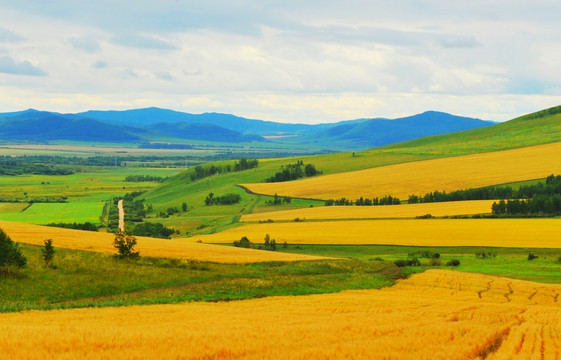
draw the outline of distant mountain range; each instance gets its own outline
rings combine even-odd
[[[327,146],[339,149],[361,149],[404,141],[426,136],[447,133],[493,125],[493,122],[451,115],[446,113],[431,111],[408,117],[390,120],[382,118],[353,120],[330,124],[309,125],[305,124],[289,124],[243,118],[229,114],[214,113],[192,114],[156,108],[120,111],[90,111],[74,114],[67,114],[39,111],[32,109],[20,112],[0,113],[0,139],[4,141],[31,142],[43,143],[58,140],[67,140],[81,142],[116,142],[131,143],[164,142],[171,143],[175,141],[184,144],[189,140],[198,141],[228,143],[244,143],[270,141],[293,144]],[[266,140],[269,135],[274,140]]]

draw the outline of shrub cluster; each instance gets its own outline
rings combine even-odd
[[[233,204],[238,203],[241,201],[241,196],[238,194],[232,193],[228,193],[224,195],[218,196],[214,196],[214,194],[213,193],[209,193],[205,200],[205,204],[208,206],[213,205],[229,205]]]
[[[169,179],[169,177],[154,176],[148,175],[130,175],[125,178],[125,182],[156,182],[160,183],[165,181]]]

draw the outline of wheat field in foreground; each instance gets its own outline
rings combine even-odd
[[[411,218],[428,214],[437,217],[448,216],[481,214],[490,213],[493,200],[475,200],[471,201],[464,201],[410,204],[406,204],[391,206],[327,206],[297,209],[259,213],[244,215],[240,218],[242,222],[255,222],[271,220],[276,221],[291,221],[297,218],[301,220],[356,219],[395,218]]]
[[[196,243],[179,239],[168,240],[143,237],[136,237],[138,242],[136,248],[142,256],[165,257],[172,257],[224,263],[247,263],[273,261],[295,261],[320,259],[320,257],[255,250]],[[4,230],[13,241],[34,245],[43,245],[44,239],[52,239],[54,247],[107,253],[116,253],[113,243],[114,235],[110,233],[82,231],[59,228],[0,221],[0,228]]]
[[[357,358],[370,359],[558,359],[561,355],[561,309],[559,301],[561,285],[549,285],[497,277],[440,270],[431,270],[400,282],[396,286],[380,290],[347,291],[335,294],[289,297],[277,297],[220,303],[194,303],[113,308],[61,310],[0,314],[0,353],[6,359],[62,359],[77,358],[90,359],[111,358],[128,359],[139,358],[162,359],[255,359],[274,358],[297,359]]]
[[[558,157],[561,152],[561,142],[518,149],[453,157],[399,164],[337,174],[314,177],[296,181],[271,183],[243,184],[246,188],[255,193],[273,195],[320,199],[338,199],[342,197],[353,200],[362,196],[370,198],[391,195],[405,200],[412,194],[421,196],[434,191],[451,191],[542,178],[554,173],[561,173],[561,162]]]
[[[299,244],[371,244],[421,246],[476,246],[550,248],[561,248],[561,223],[559,219],[542,219],[400,219],[290,222],[280,223],[254,223],[232,228],[216,234],[195,236],[189,239],[193,241],[201,240],[206,243],[231,243],[246,235],[253,243],[262,243],[266,233],[278,243]]]

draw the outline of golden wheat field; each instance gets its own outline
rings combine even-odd
[[[246,235],[253,243],[262,243],[266,233],[278,243],[299,244],[375,244],[421,246],[482,246],[515,247],[561,248],[561,224],[560,219],[549,219],[397,219],[334,221],[314,221],[275,223],[248,224],[211,235],[203,235],[190,238],[193,242],[199,240],[208,243],[231,243]]]
[[[255,222],[271,220],[276,221],[292,221],[297,218],[303,220],[357,219],[400,218],[411,218],[428,214],[438,217],[447,216],[481,214],[490,213],[493,200],[475,200],[471,201],[463,201],[432,203],[406,204],[395,206],[327,206],[270,212],[242,215],[241,222]]]
[[[136,237],[138,242],[136,248],[142,256],[167,257],[173,257],[225,263],[246,263],[272,261],[294,261],[319,259],[320,257],[264,251],[195,243],[179,239],[168,240],[143,237]],[[59,228],[0,221],[0,228],[4,230],[13,241],[23,243],[42,246],[45,239],[52,239],[55,247],[106,253],[117,253],[112,243],[114,238],[113,234],[101,232],[93,232],[73,230]]]
[[[561,143],[548,144],[511,150],[461,156],[399,164],[317,177],[291,182],[244,184],[245,187],[254,193],[305,198],[324,199],[338,199],[342,197],[353,200],[362,196],[371,198],[389,195],[404,199],[413,194],[420,195],[435,191],[449,191],[542,178],[554,173],[561,173]]]
[[[60,310],[44,312],[34,311],[20,313],[0,314],[0,354],[7,359],[114,359],[150,358],[155,359],[325,359],[332,358],[397,359],[558,359],[561,355],[561,309],[559,299],[561,285],[549,285],[489,276],[440,270],[430,270],[402,281],[393,287],[380,290],[346,291],[342,293],[292,297],[276,297],[221,303],[195,303],[114,308]]]

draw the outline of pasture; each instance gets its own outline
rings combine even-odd
[[[379,290],[344,291],[339,293],[293,297],[282,296],[236,302],[196,303],[118,308],[60,310],[45,312],[26,312],[0,315],[0,329],[3,335],[0,350],[8,358],[24,358],[51,359],[80,357],[85,359],[112,358],[130,359],[144,357],[157,359],[172,358],[238,358],[251,359],[274,358],[316,359],[333,358],[360,358],[441,359],[526,359],[535,356],[554,359],[560,356],[559,341],[561,322],[561,309],[557,300],[561,291],[561,285],[547,285],[511,279],[438,270],[431,270],[399,282],[396,286]]]
[[[405,163],[329,175],[288,182],[243,184],[244,187],[254,193],[316,199],[338,199],[343,197],[354,200],[362,196],[371,198],[389,195],[405,200],[410,195],[422,195],[435,191],[451,191],[543,178],[553,173],[561,173],[561,164],[558,160],[561,149],[561,142],[524,148]]]

